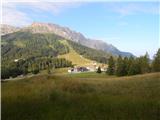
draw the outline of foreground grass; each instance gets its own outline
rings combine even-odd
[[[105,74],[85,73],[86,74],[66,75],[61,76],[59,75],[49,76],[45,75],[37,76],[17,81],[11,81],[2,83],[2,120],[160,120],[160,73],[155,73],[143,75],[139,75],[130,77],[113,77],[105,76]]]

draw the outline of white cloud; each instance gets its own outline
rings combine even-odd
[[[65,2],[67,3],[50,2],[18,2],[19,3],[13,2],[7,2],[2,4],[2,23],[17,26],[22,26],[30,24],[33,20],[32,18],[31,20],[31,15],[43,15],[43,12],[48,12],[53,14],[51,15],[58,15],[62,12],[65,11],[70,8],[74,8],[79,6],[82,4],[78,2],[79,3]],[[25,13],[27,12],[19,9],[17,8],[20,7],[24,9],[24,10],[28,10],[32,12],[30,13]],[[26,0],[22,0],[24,1]]]
[[[41,15],[45,16],[46,15],[42,13],[44,12],[48,12],[53,14],[51,15],[58,15],[63,12],[71,8],[75,8],[80,6],[85,3],[85,4],[88,2],[83,2],[83,0],[80,1],[82,2],[76,2],[79,0],[60,0],[60,2],[57,0],[45,0],[47,1],[41,0],[3,0],[2,9],[2,22],[8,24],[19,26],[22,26],[30,24],[33,20],[31,17],[31,15]],[[132,3],[129,2],[125,4],[122,2],[115,2],[107,3],[106,1],[107,7],[107,9],[117,13],[123,16],[137,13],[141,12],[145,13],[149,13],[154,14],[159,12],[159,11],[158,7],[155,7],[151,5],[144,6],[144,5],[140,3],[142,2]],[[18,9],[18,7],[20,7],[26,10],[28,10],[32,11],[31,13],[27,13],[23,11]],[[122,25],[126,25],[126,23],[119,23]]]
[[[33,10],[35,12],[41,12],[43,11],[53,13],[55,15],[56,15],[68,9],[77,7],[81,5],[81,3],[77,3],[69,2],[63,3],[59,2],[61,3],[57,2],[37,2],[31,3],[32,2],[28,3],[22,4],[27,7],[29,6],[29,8]]]
[[[159,9],[159,2],[113,2],[115,3],[110,3],[106,5],[107,9],[113,12],[120,14],[122,16],[131,15],[139,13],[155,14],[159,14],[160,10]]]
[[[28,24],[32,21],[31,20],[26,14],[22,12],[17,10],[15,5],[11,4],[7,3],[9,4],[3,4],[2,9],[3,7],[2,12],[2,22],[3,24],[7,24],[17,26],[23,26]]]

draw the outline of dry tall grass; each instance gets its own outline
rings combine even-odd
[[[24,79],[16,81],[11,81],[2,83],[2,119],[9,120],[60,120],[78,120],[121,120],[119,119],[127,120],[158,120],[160,115],[160,77],[160,73],[152,73],[150,74],[139,75],[127,77],[118,77],[110,78],[107,74],[105,79],[103,75],[97,74],[97,77],[93,76],[88,78],[83,76],[83,77],[63,75],[64,76],[56,75],[42,75]]]

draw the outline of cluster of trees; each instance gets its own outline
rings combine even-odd
[[[160,48],[154,57],[154,59],[152,63],[152,71],[156,72],[160,72]]]
[[[10,67],[6,66],[8,67],[2,66],[1,69],[1,79],[6,79],[10,77],[14,77],[12,78],[19,76],[17,75],[25,74],[26,71],[22,71],[24,70],[19,68],[14,64],[10,64]]]
[[[108,61],[108,68],[106,72],[110,75],[115,75],[120,76],[131,75],[142,74],[152,72],[159,72],[160,70],[160,48],[157,53],[154,57],[154,60],[151,62],[147,53],[143,56],[135,58],[133,57],[128,58],[126,57],[122,58],[120,55],[116,60],[111,56]]]
[[[6,79],[10,77],[17,77],[19,75],[24,75],[28,73],[32,73],[35,74],[39,73],[39,71],[43,70],[47,70],[49,74],[51,70],[51,69],[56,68],[68,67],[72,67],[73,66],[71,61],[69,61],[63,58],[59,58],[45,57],[33,57],[31,58],[30,58],[26,60],[24,60],[22,59],[17,62],[12,62],[8,63],[8,62],[6,63],[2,62],[3,64],[2,63],[1,73],[1,77],[2,79]]]
[[[64,58],[54,58],[50,57],[52,58],[46,57],[41,57],[43,58],[39,57],[41,58],[32,58],[32,59],[28,61],[28,71],[32,72],[33,71],[36,69],[40,70],[55,68],[72,67],[73,66],[71,61],[69,61]]]
[[[94,60],[100,63],[107,63],[107,61],[109,57],[110,56],[112,55],[108,53],[101,50],[98,50],[87,47],[74,42],[68,40],[68,42],[72,47],[75,51],[84,57],[89,59]]]

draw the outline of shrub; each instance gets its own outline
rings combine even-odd
[[[102,72],[100,67],[98,67],[97,72],[97,73],[101,73]]]

